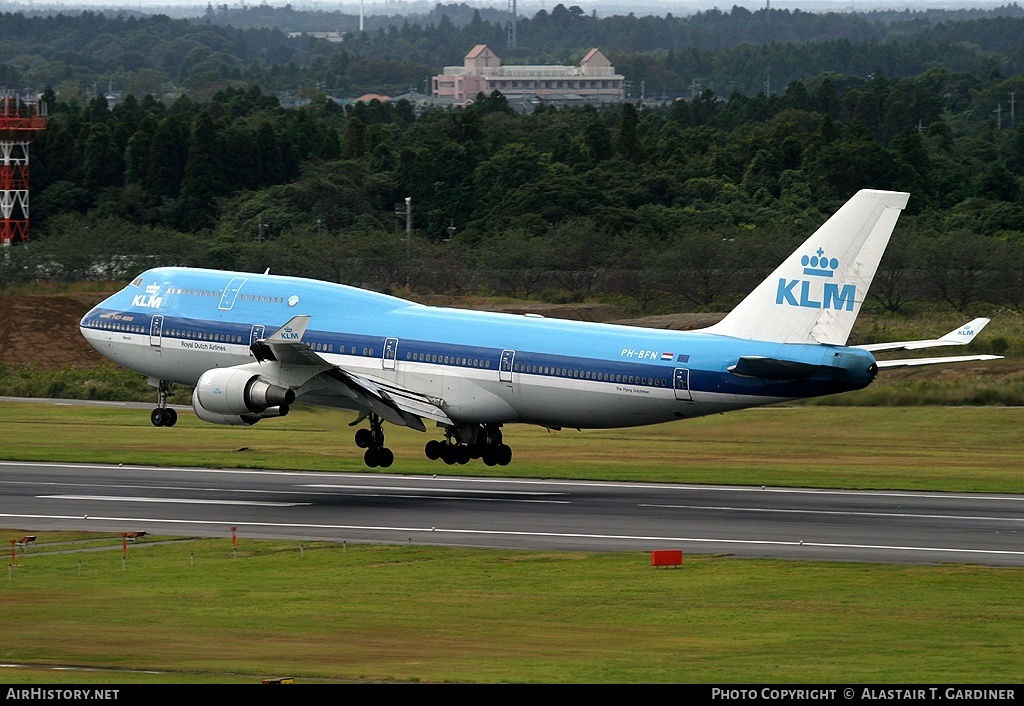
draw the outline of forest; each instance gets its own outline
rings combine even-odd
[[[772,42],[750,40],[757,14],[737,8],[686,18],[597,18],[561,5],[523,21],[512,61],[568,61],[599,44],[630,81],[660,75],[674,100],[516,113],[499,93],[482,96],[467,110],[415,109],[406,101],[339,104],[334,98],[367,87],[401,86],[402,71],[435,72],[479,42],[501,47],[501,22],[472,15],[466,23],[394,24],[337,45],[264,27],[240,29],[214,20],[231,12],[213,7],[198,21],[88,13],[54,17],[0,16],[1,61],[23,86],[41,83],[49,125],[32,145],[32,241],[8,249],[0,262],[0,287],[36,280],[120,279],[159,263],[291,273],[407,294],[493,294],[563,301],[612,300],[628,311],[721,310],[734,303],[858,188],[907,190],[913,195],[870,294],[877,305],[893,313],[930,299],[964,312],[982,304],[1024,310],[1024,122],[1016,117],[1017,99],[1024,95],[1024,19],[1016,5],[983,17],[819,15],[772,10]],[[103,94],[88,97],[86,78],[128,88],[112,108]],[[394,210],[407,197],[414,210],[410,234]],[[309,98],[297,107],[280,100],[282,90]],[[765,93],[763,65],[770,56],[773,91]]]

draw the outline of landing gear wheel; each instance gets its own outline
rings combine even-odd
[[[443,445],[441,454],[441,458],[446,465],[454,465],[457,461],[457,455],[456,446],[452,445]]]
[[[496,458],[498,465],[507,466],[511,462],[512,456],[512,449],[508,445],[502,444],[497,447]]]
[[[355,442],[358,448],[367,449],[371,447],[373,437],[372,433],[369,429],[361,428],[355,434]]]
[[[366,449],[364,456],[364,461],[367,467],[372,468],[380,467],[385,468],[390,467],[394,461],[394,455],[392,451],[384,446],[384,436],[381,418],[374,414],[369,414],[370,428],[359,429],[355,435],[355,442],[358,447]]]
[[[426,457],[430,460],[438,460],[441,456],[443,447],[440,441],[433,439],[428,441],[424,449]]]
[[[151,423],[157,427],[165,426],[169,427],[174,426],[177,420],[177,415],[176,411],[167,407],[167,398],[169,397],[171,389],[171,382],[164,380],[159,380],[156,384],[158,392],[158,399],[157,406],[151,413]]]

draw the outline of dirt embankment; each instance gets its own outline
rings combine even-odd
[[[5,365],[30,366],[52,371],[67,366],[81,368],[94,367],[106,360],[84,341],[79,331],[79,321],[93,304],[70,297],[58,296],[9,296],[0,296],[0,363]]]

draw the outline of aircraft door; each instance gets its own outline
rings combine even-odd
[[[239,291],[247,278],[243,277],[233,277],[224,290],[218,306],[219,310],[228,311],[232,309]]]
[[[512,382],[513,363],[515,354],[515,350],[503,350],[499,362],[499,380],[505,382]]]
[[[265,326],[263,325],[253,325],[251,330],[250,341],[250,346],[252,346],[255,342],[264,338]]]
[[[692,401],[689,385],[689,370],[682,368],[675,368],[673,378],[673,385],[675,393],[675,398],[678,400]]]
[[[384,342],[382,357],[382,368],[388,370],[394,370],[396,366],[398,343],[398,338],[386,338]]]
[[[162,343],[162,330],[164,317],[161,315],[156,315],[152,317],[150,335],[150,345],[154,347],[160,347]]]

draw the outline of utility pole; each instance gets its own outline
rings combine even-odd
[[[405,219],[405,230],[406,234],[405,238],[406,252],[406,286],[409,286],[409,269],[411,261],[411,243],[412,221],[412,214],[411,197],[404,198],[404,204],[400,203],[395,204],[395,213],[396,217]]]

